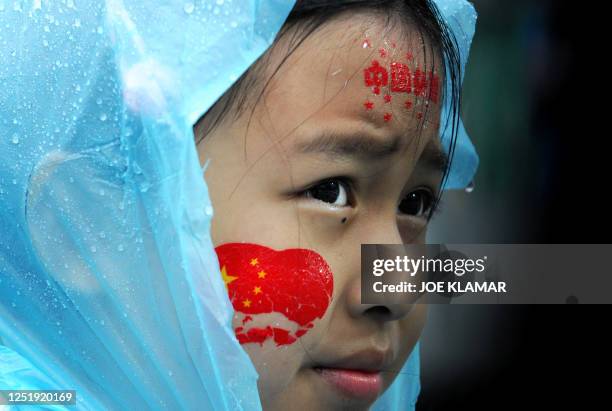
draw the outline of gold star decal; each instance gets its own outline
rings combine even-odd
[[[257,286],[255,286],[253,290],[253,293],[256,295],[262,292],[261,289],[261,287]]]
[[[250,263],[253,267],[254,266],[258,264],[258,260],[257,258],[252,258],[254,259],[251,259]]]
[[[262,270],[263,271],[259,271],[258,273],[258,277],[261,279],[266,278],[264,277],[268,274],[266,272]]]
[[[243,306],[246,307],[250,307],[251,303],[252,302],[248,299],[244,299],[246,300],[243,300]]]
[[[232,276],[227,274],[226,267],[227,266],[223,266],[221,270],[221,273],[223,281],[227,289],[229,283],[230,283],[238,278],[239,277]]]

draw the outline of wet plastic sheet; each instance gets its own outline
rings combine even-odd
[[[451,167],[445,189],[463,189],[470,185],[478,168],[479,158],[461,119],[459,121],[457,132],[457,138],[454,149],[451,153],[451,137],[453,133],[452,121],[450,121],[450,101],[446,99],[443,106],[441,118],[441,128],[440,132],[442,144],[447,152],[451,154],[452,158]],[[455,37],[458,48],[461,70],[461,83],[462,83],[473,37],[475,33],[477,14],[472,4],[465,0],[434,0],[441,14]],[[450,88],[450,79],[446,78],[446,89]]]
[[[254,366],[234,338],[230,325],[232,313],[209,234],[212,209],[193,142],[192,124],[269,45],[294,3],[290,1],[92,1],[67,1],[0,2],[0,165],[0,337],[5,346],[0,353],[0,385],[13,388],[69,388],[77,390],[78,409],[177,409],[260,410]]]

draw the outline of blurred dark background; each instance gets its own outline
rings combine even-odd
[[[608,71],[606,65],[612,23],[599,3],[540,0],[479,0],[473,2],[479,14],[476,33],[465,78],[463,97],[463,119],[480,155],[481,162],[472,193],[448,192],[443,199],[442,214],[432,221],[431,243],[608,243],[611,223],[608,195],[610,153],[607,92]],[[446,410],[595,409],[606,408],[612,352],[609,306],[577,305],[503,306],[431,306],[429,319],[422,338],[422,392],[416,408],[420,411]]]

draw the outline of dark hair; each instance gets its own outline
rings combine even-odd
[[[443,81],[443,99],[450,99],[450,115],[448,119],[451,129],[451,138],[448,163],[441,184],[441,189],[445,185],[451,165],[456,142],[459,121],[461,68],[456,40],[452,32],[444,21],[436,5],[430,0],[298,0],[277,36],[275,43],[289,33],[293,33],[288,52],[262,86],[258,84],[258,76],[267,65],[270,55],[267,51],[254,63],[194,125],[194,129],[206,118],[206,125],[197,144],[230,114],[237,118],[244,113],[254,89],[258,91],[254,106],[259,102],[271,80],[294,51],[317,29],[335,17],[346,12],[367,12],[386,17],[388,23],[393,19],[407,25],[414,25],[423,38],[427,38],[431,46],[439,51],[445,64],[441,71],[450,82]],[[440,126],[445,129],[449,127],[449,123]],[[435,206],[441,200],[438,196]],[[250,124],[253,111],[248,123]]]

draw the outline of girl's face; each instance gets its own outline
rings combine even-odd
[[[307,38],[274,75],[249,124],[250,109],[237,120],[226,121],[205,137],[198,147],[201,163],[211,160],[205,174],[213,205],[212,236],[228,292],[236,312],[233,323],[236,335],[259,372],[259,389],[264,409],[367,409],[395,378],[418,339],[426,317],[425,305],[368,305],[360,303],[360,245],[366,243],[424,243],[428,213],[442,177],[445,158],[439,146],[438,131],[441,68],[438,57],[424,51],[418,31],[386,30],[381,20],[365,15],[353,15],[334,19]],[[287,50],[282,39],[271,52],[267,75],[279,65]]]

